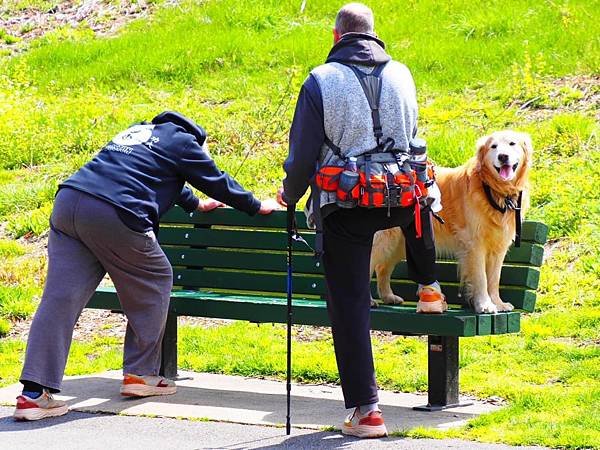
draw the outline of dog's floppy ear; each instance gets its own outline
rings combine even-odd
[[[491,140],[493,136],[487,135],[478,139],[476,143],[476,151],[477,169],[481,169],[485,155],[485,151]]]
[[[521,132],[520,135],[522,145],[528,165],[531,165],[532,161],[533,147],[531,137],[528,133]]]

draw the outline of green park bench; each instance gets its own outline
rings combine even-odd
[[[158,239],[173,267],[174,283],[163,346],[162,375],[172,378],[177,377],[177,316],[188,316],[242,320],[258,323],[287,323],[286,278],[286,213],[278,211],[266,216],[251,216],[229,208],[221,208],[208,213],[186,213],[176,206],[162,218]],[[459,337],[495,335],[520,332],[520,314],[534,310],[544,245],[547,235],[547,226],[541,223],[525,222],[522,228],[522,245],[518,248],[511,248],[505,260],[501,278],[501,293],[503,300],[511,302],[518,311],[494,314],[477,314],[463,305],[459,293],[456,262],[451,260],[439,260],[439,277],[451,308],[447,313],[439,315],[424,315],[415,313],[415,303],[408,301],[399,306],[386,305],[371,309],[372,328],[400,335],[428,336],[428,404],[424,409],[434,410],[459,405]],[[330,326],[325,303],[326,287],[321,265],[306,245],[294,241],[293,324]],[[415,299],[416,285],[407,278],[406,265],[399,263],[392,276],[392,286],[395,292],[406,299]],[[101,287],[96,292],[86,307],[120,311],[120,305],[114,289]],[[302,227],[305,223],[304,214],[297,212],[298,229],[310,246],[314,245],[314,233]]]

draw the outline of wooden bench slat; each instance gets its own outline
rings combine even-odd
[[[505,317],[504,322],[510,321],[509,317],[518,316],[518,313],[503,313],[496,315],[478,315],[459,309],[451,310],[442,315],[416,314],[414,306],[382,306],[371,311],[372,329],[415,335],[430,334],[445,336],[470,336],[490,334],[492,330],[489,325],[496,316]],[[254,296],[234,296],[198,291],[174,291],[171,296],[170,312],[181,315],[245,320],[253,322],[285,323],[287,319],[287,307],[285,298]],[[305,300],[293,300],[293,324],[324,326],[330,326],[329,320],[324,302]],[[114,288],[99,288],[88,304],[89,308],[121,310]]]
[[[482,314],[477,316],[478,321],[477,324],[477,335],[492,335],[492,326],[493,316],[485,314],[486,315]]]
[[[200,247],[219,247],[235,249],[245,249],[279,251],[285,250],[287,245],[287,235],[285,231],[272,232],[262,231],[196,228],[188,228],[162,227],[159,233],[159,240],[162,245],[182,245]],[[310,252],[310,249],[300,242],[294,242],[294,250],[297,252]],[[308,236],[307,240],[313,247],[314,243],[314,236]]]
[[[287,225],[286,220],[286,212],[282,211],[275,211],[268,215],[260,215],[252,216],[236,211],[231,208],[218,208],[207,213],[197,212],[187,213],[179,207],[174,207],[165,214],[160,220],[161,224],[171,224],[212,225],[258,228],[272,228],[285,229]],[[307,230],[305,214],[301,211],[296,211],[296,221],[299,230]]]
[[[544,249],[542,245],[533,243],[523,242],[520,247],[511,247],[504,259],[504,263],[517,263],[526,264],[538,267],[542,265],[544,253]]]
[[[207,290],[213,289],[229,291],[279,293],[283,295],[285,291],[286,275],[280,274],[251,273],[213,270],[207,270],[187,269],[174,267],[174,285],[192,288],[203,288]],[[294,295],[299,297],[310,296],[323,297],[326,293],[325,281],[323,277],[315,275],[295,276],[293,282],[293,289]],[[532,291],[506,287],[500,290],[501,295],[504,300],[511,303],[518,309],[532,311],[535,303],[535,296]],[[392,280],[392,287],[395,293],[408,300],[415,299],[416,286],[413,282]],[[446,284],[444,289],[448,302],[454,304],[463,304],[458,294],[459,290],[458,285]],[[376,293],[376,283],[372,282],[372,292]]]
[[[287,243],[287,236],[285,231],[260,231],[246,230],[170,227],[163,226],[159,233],[159,240],[162,245],[176,245],[190,247],[204,247],[255,250],[285,251]],[[510,248],[504,262],[540,266],[543,258],[543,247],[537,244],[523,242],[520,248]],[[311,256],[313,252],[306,245],[299,242],[294,242],[294,251],[300,255],[304,254]],[[310,247],[314,249],[314,234],[303,235]]]
[[[199,267],[213,267],[227,269],[258,270],[280,272],[287,272],[286,263],[286,255],[281,252],[257,252],[212,248],[208,249],[204,248],[175,247],[164,246],[163,249],[172,265],[176,266]],[[535,268],[511,265],[505,265],[501,272],[501,284],[524,285],[532,289],[536,289],[539,283],[539,270]],[[323,274],[323,265],[311,255],[304,253],[294,254],[293,264],[295,273],[304,273]],[[441,260],[438,263],[438,276],[441,282],[457,282],[457,263]],[[395,269],[393,274],[393,278],[408,278],[406,262],[401,262]]]
[[[287,273],[287,255],[282,252],[275,252],[263,253],[239,251],[230,251],[222,249],[197,249],[177,247],[162,247],[172,266],[205,267],[270,271]],[[311,255],[305,254],[294,254],[293,259],[294,273],[317,274],[323,274],[322,264]]]
[[[518,266],[502,266],[501,277],[500,283],[504,286],[512,286],[510,285],[525,287],[531,289],[537,289],[539,282],[539,270],[530,267]],[[439,261],[437,265],[438,271],[438,280],[442,282],[458,282],[459,280],[457,275],[458,267],[455,262],[449,262]],[[397,265],[392,274],[392,279],[408,279],[408,268],[406,262],[402,262]]]
[[[237,251],[225,251],[221,249],[197,249],[168,247],[163,249],[173,266],[200,267],[262,271],[287,272],[286,261],[286,255],[282,253],[256,253]],[[539,270],[530,267],[516,266],[504,266],[501,275],[501,285],[510,285],[525,286],[531,289],[536,289],[539,282]],[[311,255],[300,254],[293,257],[294,274],[323,274],[322,264]],[[438,261],[438,279],[442,282],[458,282],[458,270],[456,262]],[[400,262],[393,272],[393,278],[408,279],[408,270],[405,262]]]
[[[286,293],[286,277],[283,273],[277,274],[271,273],[267,274],[263,273],[234,272],[230,271],[210,270],[184,269],[175,267],[173,272],[174,276],[173,283],[177,286],[192,287],[196,288],[234,290],[260,292],[273,292]],[[325,294],[326,290],[324,278],[320,276],[295,276],[293,280],[293,292],[299,295],[308,295],[321,296]]]
[[[506,315],[502,314],[497,314],[493,315],[493,323],[492,328],[493,334],[506,334],[508,331],[508,323]]]
[[[280,228],[285,229],[286,225],[286,213],[283,211],[275,211],[271,214],[264,216],[251,216],[234,210],[230,208],[219,208],[208,213],[195,212],[191,213],[187,213],[179,207],[174,207],[161,218],[162,225],[171,223],[180,224],[203,225],[215,225],[232,226],[256,228],[260,227],[267,228]],[[545,244],[548,232],[548,228],[544,223],[529,221],[525,221],[522,227],[522,241]],[[306,229],[306,221],[303,211],[296,211],[296,221],[299,229]]]
[[[508,314],[507,317],[508,322],[507,325],[507,333],[515,333],[520,331],[520,323],[521,315],[519,314]]]
[[[525,221],[522,225],[522,239],[531,242],[537,243],[542,245],[546,243],[549,229],[547,225],[543,223],[539,222],[529,221]]]
[[[500,295],[503,300],[512,304],[517,309],[531,312],[535,309],[536,295],[535,291],[528,290],[516,287],[506,287],[500,286]],[[409,282],[392,280],[392,288],[395,294],[403,297],[406,301],[410,301],[416,299],[416,284]],[[449,304],[457,304],[464,305],[464,300],[459,295],[459,286],[456,284],[443,284],[443,290]],[[372,292],[376,294],[376,284],[372,282]]]
[[[468,336],[498,334],[519,331],[519,313],[502,313],[494,315],[478,315],[458,309],[450,310],[444,315],[416,314],[414,306],[382,306],[371,311],[373,329],[409,334],[431,334],[447,336]],[[227,295],[197,291],[174,291],[171,296],[170,312],[180,315],[246,320],[253,322],[285,323],[287,319],[287,304],[285,298],[235,295]],[[324,302],[307,300],[293,300],[293,324],[323,326],[330,326]],[[87,308],[121,310],[114,288],[104,287],[97,290],[88,304]]]

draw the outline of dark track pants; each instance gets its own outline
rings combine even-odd
[[[435,250],[430,234],[428,239],[415,237],[414,216],[412,208],[397,208],[391,210],[391,217],[387,217],[387,209],[373,209],[356,208],[337,210],[323,219],[324,269],[329,293],[327,305],[331,322],[336,357],[346,408],[351,408],[378,402],[378,398],[370,336],[370,258],[374,232],[379,230],[400,226],[405,236],[409,275],[416,283],[427,284],[436,281]],[[422,230],[431,229],[430,213],[422,213]]]
[[[37,383],[57,392],[60,388],[69,351],[74,327],[80,314],[107,271],[116,288],[121,306],[128,319],[124,345],[124,372],[142,375],[157,375],[160,367],[161,343],[164,332],[172,283],[172,268],[153,234],[133,231],[123,224],[114,206],[77,190],[62,188],[57,195],[51,218],[51,228],[48,246],[48,272],[43,296],[31,326],[21,380]]]

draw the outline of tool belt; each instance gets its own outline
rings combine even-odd
[[[378,153],[373,155],[367,154],[357,157],[357,171],[353,172],[346,170],[345,166],[331,165],[322,166],[318,171],[315,178],[316,183],[320,190],[328,192],[336,192],[336,203],[339,207],[346,208],[360,207],[375,208],[409,207],[414,205],[422,198],[427,198],[428,188],[434,180],[433,166],[429,163],[420,167],[409,164],[407,154],[397,155],[393,153]]]

